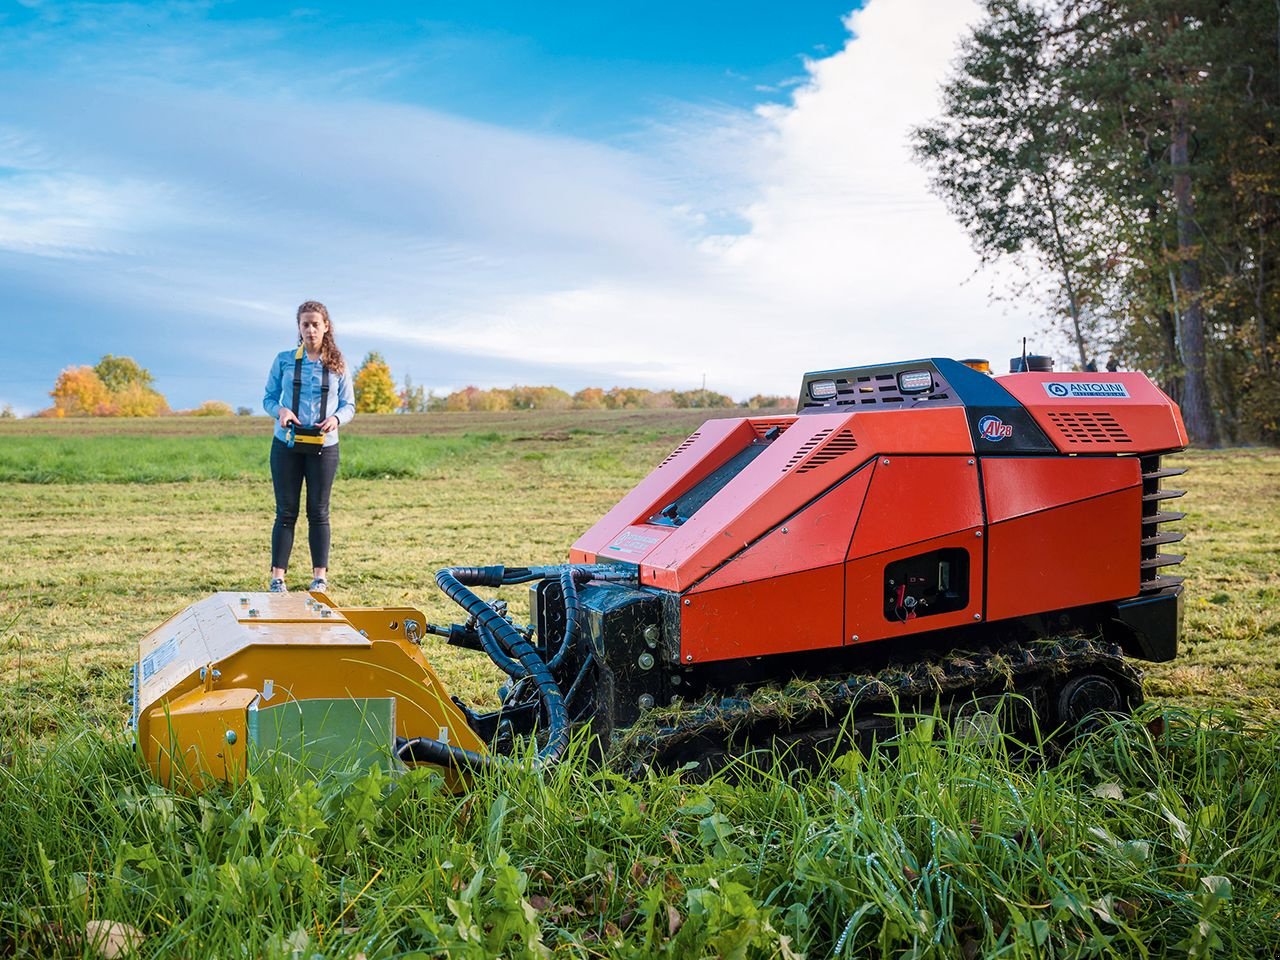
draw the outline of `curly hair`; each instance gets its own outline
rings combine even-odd
[[[323,303],[308,300],[302,303],[297,309],[296,317],[300,322],[301,314],[311,312],[318,313],[326,320],[327,328],[320,347],[320,358],[322,362],[332,373],[341,374],[345,373],[345,362],[342,352],[338,347],[334,336],[333,325],[327,309]],[[301,343],[301,335],[298,342]]]

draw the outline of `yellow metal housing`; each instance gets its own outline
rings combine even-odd
[[[485,753],[485,744],[475,735],[416,644],[426,618],[412,608],[338,608],[324,594],[217,593],[187,608],[141,640],[135,675],[133,716],[139,752],[158,780],[166,784],[190,782],[197,790],[211,781],[233,781],[259,759],[277,751],[294,752],[323,749],[328,759],[339,761],[332,747],[349,732],[352,742],[384,743],[385,762],[392,763],[390,725],[397,737],[430,737],[475,752]],[[287,742],[281,741],[281,715],[296,716]],[[320,736],[315,717],[336,717]],[[455,771],[443,771],[452,787],[462,786]],[[272,725],[257,722],[271,710],[276,719]],[[374,715],[391,718],[388,725],[375,722]]]

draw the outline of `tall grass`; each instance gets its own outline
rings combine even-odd
[[[753,768],[699,785],[669,774],[633,781],[589,767],[581,752],[543,777],[514,768],[476,779],[466,796],[452,797],[432,773],[349,772],[314,781],[271,775],[195,797],[169,793],[146,780],[126,743],[85,730],[39,748],[18,744],[0,772],[0,955],[78,955],[89,921],[116,921],[141,931],[143,955],[292,956],[674,956],[1146,957],[1275,956],[1280,950],[1280,731],[1249,731],[1235,715],[1147,715],[1106,729],[1050,767],[1019,765],[998,745],[933,735],[929,721],[915,728],[891,754],[849,755],[812,774]]]

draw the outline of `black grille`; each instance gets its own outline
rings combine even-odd
[[[952,399],[948,385],[935,372],[929,391],[905,393],[900,390],[897,373],[889,372],[833,378],[838,392],[834,398],[824,401],[813,400],[806,392],[802,394],[801,401],[802,408],[821,408],[893,406],[907,402],[948,401]],[[915,366],[913,370],[925,369]]]
[[[1176,565],[1184,559],[1183,555],[1160,553],[1160,547],[1166,544],[1180,542],[1185,534],[1179,531],[1161,531],[1159,525],[1180,520],[1186,515],[1182,512],[1162,510],[1165,501],[1183,496],[1186,491],[1162,488],[1161,481],[1165,478],[1182,475],[1186,468],[1161,468],[1159,455],[1141,458],[1142,478],[1142,529],[1140,569],[1141,591],[1146,594],[1182,583],[1183,577],[1164,574],[1165,569]]]

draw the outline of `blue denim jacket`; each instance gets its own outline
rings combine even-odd
[[[277,354],[269,373],[264,393],[263,404],[264,411],[276,420],[274,436],[282,441],[287,441],[287,431],[279,426],[279,410],[292,407],[296,346]],[[320,401],[323,367],[319,360],[312,361],[303,353],[298,417],[303,426],[317,426],[322,421]],[[336,416],[340,425],[348,424],[355,415],[354,391],[350,377],[346,373],[337,375],[331,373],[329,388],[324,411],[325,416]],[[324,447],[339,443],[338,429],[324,435]]]

